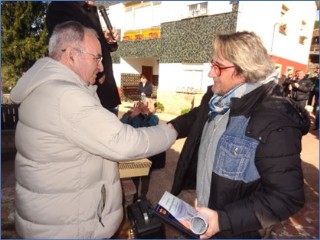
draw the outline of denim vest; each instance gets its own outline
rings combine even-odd
[[[243,116],[237,116],[235,117],[231,117],[229,124],[226,130],[221,137],[218,143],[217,150],[213,167],[213,172],[223,177],[233,180],[242,181],[246,183],[254,181],[260,178],[260,176],[256,168],[255,163],[255,155],[256,149],[259,143],[256,139],[245,136],[245,132],[250,118],[246,118]]]

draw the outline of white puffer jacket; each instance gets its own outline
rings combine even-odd
[[[19,120],[16,130],[16,142],[17,152],[15,165],[16,185],[16,211],[15,220],[17,233],[24,238],[109,238],[116,232],[123,218],[122,201],[122,192],[119,179],[118,162],[150,156],[168,149],[174,142],[176,138],[176,132],[163,124],[154,127],[133,129],[130,125],[121,123],[115,115],[102,107],[97,96],[95,87],[86,85],[78,75],[62,64],[50,58],[46,57],[37,61],[31,69],[23,75],[11,92],[12,101],[20,104],[19,111]]]

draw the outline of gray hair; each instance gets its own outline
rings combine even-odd
[[[218,57],[222,57],[231,62],[235,65],[236,74],[242,74],[244,77],[246,82],[251,83],[255,83],[262,80],[266,79],[269,75],[275,71],[275,65],[263,44],[259,36],[252,32],[245,31],[228,34],[219,34],[215,39],[213,44],[213,48],[214,52]]]
[[[65,49],[70,46],[79,47],[80,47],[84,40],[85,32],[90,32],[95,36],[98,38],[96,31],[90,28],[85,27],[81,24],[79,22],[73,21],[68,21],[57,25],[54,29],[53,33],[49,40],[49,57],[59,61],[63,53],[62,50]]]

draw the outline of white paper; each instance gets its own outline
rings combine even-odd
[[[159,202],[159,206],[160,205],[168,211],[174,217],[179,221],[181,221],[185,220],[190,221],[191,225],[191,229],[194,233],[198,234],[202,234],[206,231],[207,227],[207,222],[206,217],[201,215],[196,209],[189,204],[166,191],[162,197]]]

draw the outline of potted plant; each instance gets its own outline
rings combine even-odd
[[[304,42],[307,37],[305,36],[300,36],[299,38],[299,42],[300,44],[304,44]]]
[[[279,32],[285,35],[286,35],[287,24],[283,23],[282,23],[279,28]]]

